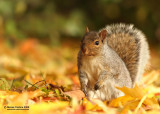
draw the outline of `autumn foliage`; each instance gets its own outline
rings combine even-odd
[[[124,92],[125,96],[120,97],[111,101],[101,101],[97,99],[92,99],[88,100],[80,89],[80,83],[78,77],[78,75],[76,59],[78,51],[78,47],[73,46],[73,47],[64,44],[64,45],[57,47],[48,46],[40,43],[34,39],[30,39],[22,42],[17,42],[16,45],[7,45],[5,41],[0,41],[0,105],[0,113],[8,114],[13,113],[34,114],[49,113],[69,113],[73,114],[92,113],[110,113],[108,114],[117,113],[154,113],[160,113],[160,70],[148,70],[144,75],[140,84],[130,89],[125,87],[117,88]],[[27,106],[24,108],[29,110],[8,110],[7,106],[23,106]]]

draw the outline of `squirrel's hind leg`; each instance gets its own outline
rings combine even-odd
[[[124,96],[124,93],[116,88],[115,86],[116,85],[110,82],[109,82],[105,83],[105,84],[103,88],[103,89],[105,96],[105,100],[111,101],[110,100],[123,96]]]

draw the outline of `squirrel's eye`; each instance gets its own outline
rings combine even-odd
[[[96,40],[95,45],[99,45],[99,41],[97,41]]]

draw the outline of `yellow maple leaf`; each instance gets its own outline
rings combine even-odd
[[[114,107],[120,107],[124,106],[127,102],[134,100],[134,98],[130,96],[126,95],[125,96],[119,97],[115,99],[112,100],[109,104],[109,106]]]
[[[84,97],[82,104],[84,107],[85,105],[85,110],[90,111],[104,111],[105,113],[109,113],[107,112],[112,113],[116,113],[116,110],[113,108],[107,106],[107,101],[102,101],[98,99],[91,99],[91,101],[90,101],[85,98]]]
[[[30,111],[33,112],[37,113],[43,111],[47,110],[45,111],[50,110],[57,110],[62,109],[68,106],[69,106],[69,102],[63,101],[59,101],[51,103],[46,103],[44,102],[31,105],[30,106]]]
[[[118,87],[116,87],[120,90],[126,95],[130,96],[134,98],[141,98],[147,93],[144,89],[143,87],[135,85],[135,87],[133,88],[121,87],[123,88]]]
[[[133,98],[133,100],[129,99],[132,101],[130,102],[126,102],[126,103],[123,110],[126,110],[124,111],[131,109],[135,109],[137,106],[137,110],[142,106],[144,105],[149,106],[156,109],[157,108],[159,108],[159,105],[157,101],[154,96],[150,97],[152,96],[148,95],[149,94],[142,86],[138,86],[136,84],[134,88],[129,88],[125,87],[119,88],[118,86],[118,90],[119,89],[123,92],[124,92],[126,96],[129,96]],[[123,96],[126,98],[128,97]],[[116,102],[115,100],[114,103]],[[122,98],[121,100],[123,100]],[[118,102],[120,102],[119,100]],[[113,103],[112,104],[113,106]]]
[[[82,105],[85,106],[86,111],[87,110],[92,110],[97,109],[97,105],[92,102],[90,102],[87,98],[83,98]]]

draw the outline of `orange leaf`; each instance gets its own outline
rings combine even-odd
[[[76,97],[78,101],[79,100],[80,100],[84,97],[85,97],[84,93],[80,90],[76,90],[74,91],[64,92],[64,94],[66,94],[70,96],[71,97]]]

